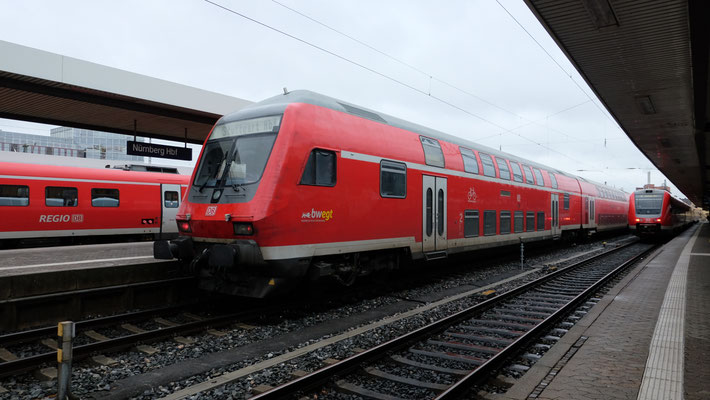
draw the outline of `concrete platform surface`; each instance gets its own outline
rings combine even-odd
[[[0,277],[69,269],[75,269],[118,266],[139,263],[148,263],[153,262],[153,241],[147,242],[138,242],[51,247],[35,248],[0,250],[0,257],[3,261],[0,266]]]
[[[690,400],[710,399],[710,289],[710,223],[693,226],[656,251],[627,275],[532,368],[506,393],[494,397],[498,399],[682,399]]]

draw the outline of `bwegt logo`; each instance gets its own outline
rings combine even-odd
[[[333,218],[333,210],[327,210],[317,211],[313,209],[309,212],[303,212],[301,218],[304,220],[313,220],[328,221]]]

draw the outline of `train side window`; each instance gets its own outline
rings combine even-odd
[[[45,205],[52,207],[77,207],[78,203],[78,190],[74,187],[48,187],[45,188]]]
[[[422,144],[425,156],[425,164],[433,166],[442,167],[442,169],[445,165],[443,152],[439,143],[437,140],[422,136],[420,136],[420,140]]]
[[[500,216],[500,234],[509,234],[511,231],[511,215],[510,211],[501,211]]]
[[[175,191],[166,191],[164,195],[164,207],[167,208],[178,208],[179,206],[179,197],[177,192]]]
[[[545,213],[543,212],[537,212],[537,230],[540,231],[544,231],[545,229]]]
[[[524,165],[523,167],[525,174],[525,180],[527,184],[535,185],[534,184],[533,175],[532,170],[530,166]]]
[[[563,197],[563,206],[564,210],[569,210],[570,202],[570,197],[568,193],[565,193]]]
[[[118,207],[120,203],[119,193],[119,189],[97,188],[91,188],[92,206],[95,207]]]
[[[380,164],[380,193],[382,197],[389,198],[406,198],[406,173],[407,171],[406,164],[399,162],[395,162],[386,160],[382,160]]]
[[[535,174],[536,184],[539,186],[544,186],[544,183],[543,176],[540,170],[536,168],[533,168],[534,174]]]
[[[479,210],[465,210],[464,227],[464,237],[474,237],[479,236]]]
[[[511,161],[510,163],[512,171],[513,176],[513,180],[519,182],[523,182],[523,177],[522,172],[520,166],[517,162],[513,162]]]
[[[503,179],[510,180],[510,171],[505,159],[501,158],[496,158],[496,161],[498,166],[500,178]]]
[[[0,206],[29,206],[29,187],[24,185],[0,185]]]
[[[553,189],[557,189],[558,187],[557,181],[555,176],[554,173],[548,171],[548,174],[551,182],[551,186]]]
[[[479,152],[479,156],[481,160],[483,168],[483,174],[486,176],[492,177],[496,177],[495,169],[491,156],[487,154]]]
[[[313,149],[307,161],[300,183],[304,185],[325,186],[334,186],[336,182],[336,157],[335,152],[321,149]]]
[[[461,147],[459,147],[462,157],[465,172],[477,174],[479,173],[478,163],[475,154],[472,150]]]
[[[523,211],[515,211],[514,216],[514,231],[515,233],[519,233],[523,232],[523,225],[524,215]]]
[[[531,211],[528,211],[526,215],[526,230],[527,232],[531,232],[535,231],[535,213]]]

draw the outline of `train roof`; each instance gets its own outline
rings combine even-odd
[[[302,103],[314,105],[345,113],[388,125],[429,137],[441,140],[464,147],[481,151],[499,157],[505,158],[550,171],[576,179],[623,193],[622,191],[545,165],[510,154],[427,127],[330,97],[307,90],[295,90],[257,102],[235,113],[222,117],[218,123],[222,123],[269,114],[283,113],[289,104]]]
[[[0,162],[0,178],[32,178],[63,179],[86,180],[95,180],[97,179],[115,181],[159,183],[188,184],[190,176],[186,175],[168,173],[152,172],[128,171],[123,169],[109,168],[93,168],[22,163]]]

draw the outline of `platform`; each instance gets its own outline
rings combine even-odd
[[[675,399],[695,400],[710,398],[710,304],[710,223],[695,225],[672,240],[641,263],[620,282],[513,386],[507,393],[495,397],[502,399]]]
[[[0,302],[8,299],[52,293],[162,279],[180,275],[176,260],[155,260],[152,255],[153,242],[137,242],[135,243],[123,243],[0,250]]]

